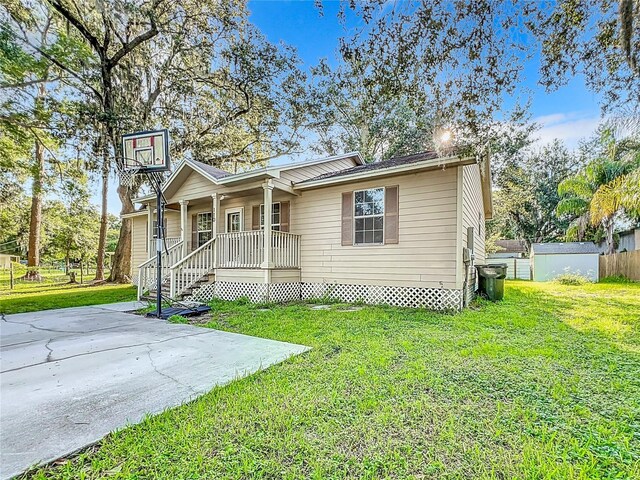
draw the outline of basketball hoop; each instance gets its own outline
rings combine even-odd
[[[170,171],[168,130],[162,130],[138,132],[122,136],[122,147],[123,157],[117,163],[121,186],[134,187],[138,175],[145,174],[150,183],[155,184],[162,183],[163,172]]]
[[[139,168],[130,168],[126,170],[122,167],[119,171],[120,184],[126,187],[130,188],[134,186],[136,177],[139,174],[140,170]]]
[[[161,319],[162,305],[162,249],[164,245],[163,239],[164,235],[163,228],[164,209],[166,200],[163,195],[163,187],[164,173],[170,170],[168,130],[138,132],[122,136],[122,147],[123,157],[117,162],[117,166],[121,185],[128,187],[134,186],[137,176],[143,174],[145,175],[156,195],[156,206],[157,216],[156,227],[157,231],[156,254],[156,316]]]
[[[133,170],[141,170],[146,173],[151,172],[161,172],[170,170],[168,133],[166,129],[164,130],[139,132],[125,135],[122,137],[123,147],[123,161],[122,166],[124,171]]]

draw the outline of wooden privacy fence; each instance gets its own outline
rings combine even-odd
[[[603,278],[613,276],[622,276],[635,281],[640,281],[640,250],[619,253],[608,255],[601,255],[599,258],[599,278]]]

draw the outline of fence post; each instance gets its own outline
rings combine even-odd
[[[10,261],[10,289],[13,290],[14,288],[14,273],[13,262]]]

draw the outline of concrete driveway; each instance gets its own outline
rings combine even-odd
[[[50,461],[73,452],[100,439],[111,431],[142,420],[147,413],[157,413],[196,398],[216,386],[250,374],[308,349],[303,346],[185,325],[176,325],[122,312],[135,308],[135,302],[119,304],[64,309],[6,316],[0,323],[0,408],[1,479],[9,478],[38,463]]]

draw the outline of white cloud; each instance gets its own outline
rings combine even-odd
[[[537,117],[532,120],[541,125],[541,129],[537,131],[537,144],[545,144],[557,139],[561,140],[570,148],[575,148],[581,139],[585,139],[593,134],[601,121],[600,117],[580,112],[569,112],[565,113],[556,113]]]

